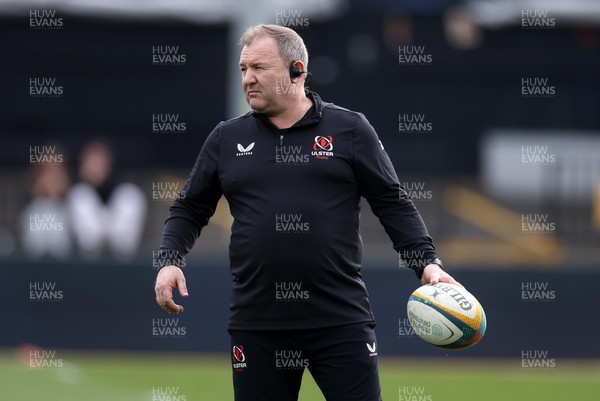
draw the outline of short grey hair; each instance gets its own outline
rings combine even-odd
[[[239,43],[242,46],[250,45],[256,39],[264,37],[272,37],[277,43],[280,55],[288,65],[294,61],[299,60],[303,62],[305,71],[308,67],[308,52],[303,40],[297,32],[287,27],[271,24],[261,24],[249,27],[241,37]]]

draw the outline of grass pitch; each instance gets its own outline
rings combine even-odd
[[[228,355],[186,354],[157,354],[117,353],[59,351],[54,355],[53,367],[31,368],[28,357],[11,350],[4,350],[0,355],[0,399],[15,401],[208,401],[232,401],[231,367]],[[597,400],[600,393],[600,361],[557,360],[554,368],[542,370],[522,369],[520,360],[464,359],[416,359],[379,357],[384,401],[533,401]],[[309,373],[305,372],[300,397],[300,401],[320,401],[324,399]]]

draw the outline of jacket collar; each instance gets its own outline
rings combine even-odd
[[[318,123],[322,116],[324,105],[319,95],[315,92],[305,89],[306,95],[311,101],[313,104],[304,116],[291,127],[283,130],[280,129],[275,126],[266,115],[256,112],[251,112],[253,116],[259,119],[270,129],[277,132],[284,131],[298,127],[306,126]]]

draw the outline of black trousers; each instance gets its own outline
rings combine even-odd
[[[297,401],[304,369],[308,369],[325,397],[326,401],[381,401],[381,391],[377,363],[377,346],[374,330],[374,323],[363,323],[327,328],[306,330],[256,331],[228,330],[231,336],[233,380],[235,401]]]

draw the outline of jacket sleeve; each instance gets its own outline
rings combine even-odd
[[[203,227],[207,225],[215,210],[222,193],[218,176],[219,146],[219,139],[220,125],[218,125],[207,138],[201,150],[193,168],[179,196],[170,207],[168,216],[166,220],[160,244],[160,251],[155,259],[155,265],[160,268],[170,264],[182,267],[184,256],[191,250]]]
[[[387,154],[374,129],[363,115],[359,114],[354,136],[354,167],[359,187],[360,194],[367,199],[373,212],[379,219],[404,264],[415,271],[417,277],[421,278],[426,261],[436,258],[435,248],[433,242],[421,217],[410,197],[399,182],[393,166]]]

